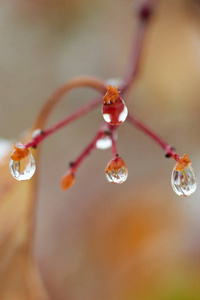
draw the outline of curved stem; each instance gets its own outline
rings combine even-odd
[[[81,76],[83,77],[79,77],[72,79],[61,86],[59,87],[47,101],[40,112],[38,117],[37,118],[33,127],[33,130],[39,128],[43,128],[51,112],[55,106],[57,104],[58,104],[64,95],[73,89],[80,87],[89,87],[94,89],[102,93],[103,95],[106,91],[106,87],[105,82],[99,79],[93,77],[85,76]]]
[[[134,79],[138,73],[141,57],[143,45],[145,40],[148,25],[153,13],[155,4],[156,4],[157,0],[145,0],[141,5],[139,9],[138,10],[138,16],[139,20],[137,25],[138,27],[136,31],[136,35],[134,39],[132,52],[131,53],[130,60],[126,69],[126,72],[124,78],[124,84],[120,88],[122,93],[125,93],[132,83]]]
[[[99,97],[93,100],[81,107],[73,113],[68,116],[54,125],[47,129],[42,131],[39,135],[31,140],[31,141],[24,145],[27,148],[31,147],[36,148],[37,148],[38,144],[39,144],[45,139],[49,136],[56,132],[60,129],[72,122],[74,121],[83,115],[87,113],[102,103],[102,97]]]

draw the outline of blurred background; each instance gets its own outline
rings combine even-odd
[[[41,155],[37,170],[37,174],[39,178],[35,254],[41,275],[52,299],[59,300],[196,300],[200,299],[200,237],[199,233],[200,219],[200,188],[189,198],[181,198],[175,195],[171,188],[170,177],[175,161],[165,159],[163,151],[147,137],[126,123],[119,128],[118,150],[128,166],[129,174],[128,180],[122,185],[116,186],[108,183],[105,178],[104,167],[111,158],[111,151],[94,151],[79,169],[75,186],[67,192],[60,191],[60,179],[67,170],[69,161],[74,160],[95,134],[96,129],[102,121],[101,107],[46,140],[41,147]],[[0,91],[1,99],[0,122],[0,138],[15,139],[30,128],[45,101],[57,87],[72,77],[82,75],[92,75],[105,79],[122,77],[129,59],[137,22],[135,10],[140,1],[108,0],[38,0],[32,1],[17,0],[13,1],[1,1],[0,20]],[[149,28],[143,49],[140,73],[126,100],[130,110],[172,145],[180,155],[188,153],[198,178],[200,178],[199,134],[200,118],[200,0],[160,0]],[[69,114],[81,105],[94,97],[96,93],[87,89],[80,89],[72,92],[56,109],[49,120],[49,125]]]

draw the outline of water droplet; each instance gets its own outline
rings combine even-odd
[[[106,177],[108,181],[112,183],[119,184],[123,183],[127,179],[128,175],[128,170],[126,165],[124,161],[121,157],[117,157],[113,159],[108,163],[108,164],[105,171]]]
[[[102,111],[104,120],[108,123],[112,125],[118,125],[122,123],[126,120],[128,114],[128,110],[125,104],[124,100],[119,97],[114,103],[105,103],[104,102]]]
[[[103,136],[98,140],[97,140],[96,144],[96,148],[99,149],[104,150],[110,148],[111,148],[112,144],[111,133],[107,125],[103,130],[104,132]],[[116,131],[112,133],[113,135],[114,140],[116,141],[118,136],[117,132]]]
[[[189,165],[186,167],[181,171],[176,171],[174,168],[173,170],[171,178],[171,181],[172,187],[176,194],[180,196],[189,196],[194,193],[197,187],[197,183],[196,176],[192,167],[191,164],[187,164]]]
[[[96,143],[96,148],[99,149],[104,150],[110,148],[112,145],[112,141],[109,135],[106,134],[102,136]]]
[[[119,88],[123,83],[123,80],[120,78],[110,78],[105,81],[106,85],[116,86],[116,84]]]
[[[32,136],[33,139],[41,135],[42,134],[42,130],[41,129],[37,129],[33,131]]]
[[[18,161],[14,161],[14,160],[10,158],[9,166],[10,168],[11,174],[16,180],[21,181],[28,180],[34,175],[36,168],[35,160],[34,159],[32,155],[29,150],[29,155],[22,159]]]

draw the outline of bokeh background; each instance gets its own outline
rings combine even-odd
[[[51,298],[57,300],[196,300],[200,299],[200,237],[199,233],[200,219],[200,189],[189,198],[178,198],[171,189],[170,178],[175,161],[165,159],[163,151],[147,137],[126,123],[119,128],[118,148],[129,169],[129,176],[127,182],[119,186],[109,184],[105,179],[104,168],[111,157],[111,151],[94,151],[79,169],[75,186],[67,192],[60,191],[60,179],[68,168],[68,163],[76,157],[95,134],[95,130],[102,121],[101,109],[99,108],[51,137],[42,144],[40,161],[37,167],[37,174],[39,178],[37,210],[37,224],[35,240],[35,255],[40,272]],[[97,76],[103,79],[123,77],[128,62],[137,22],[135,10],[140,1],[108,0],[99,1],[95,0],[52,0],[34,1],[17,0],[13,1],[1,1],[0,20],[0,93],[1,99],[0,122],[0,138],[15,139],[30,128],[43,104],[50,94],[60,85],[72,77],[84,74]],[[196,0],[160,0],[149,28],[142,53],[141,67],[135,83],[126,99],[130,110],[172,145],[176,147],[178,154],[188,153],[198,178],[200,178],[199,136],[200,116],[200,2]],[[87,89],[80,89],[72,92],[56,109],[49,120],[49,125],[67,115],[97,94]]]

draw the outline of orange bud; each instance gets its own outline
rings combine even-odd
[[[103,98],[104,102],[107,103],[111,102],[114,103],[117,99],[119,96],[120,91],[117,90],[117,86],[113,87],[110,85],[108,85],[107,92]]]
[[[16,144],[18,145],[14,146],[15,150],[13,152],[11,156],[11,159],[14,161],[19,161],[27,157],[29,154],[30,153],[28,149],[21,144]]]
[[[108,172],[115,170],[117,171],[122,168],[122,167],[127,168],[125,163],[123,159],[121,157],[117,157],[113,159],[107,164],[105,172],[107,173]]]
[[[189,166],[187,165],[191,164],[191,161],[189,159],[187,154],[184,154],[182,158],[181,156],[176,164],[174,169],[176,170],[174,171],[182,171],[187,167]]]
[[[62,178],[61,185],[62,190],[66,190],[72,187],[73,186],[75,182],[75,178],[74,174],[70,173],[65,174]]]

